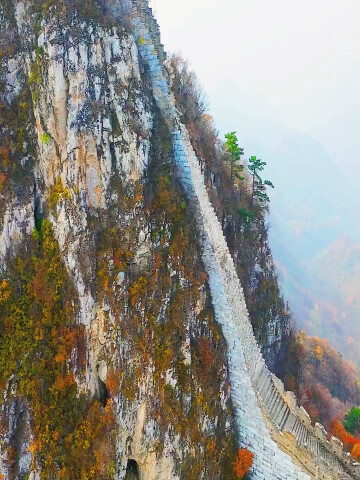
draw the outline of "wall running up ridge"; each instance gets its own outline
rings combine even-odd
[[[217,320],[221,324],[228,346],[228,358],[233,402],[239,437],[239,445],[248,447],[255,455],[252,473],[253,480],[306,480],[311,478],[336,479],[360,478],[359,472],[343,453],[341,442],[333,437],[329,443],[325,429],[319,423],[313,427],[305,410],[297,406],[294,394],[285,391],[282,382],[269,372],[256,341],[249,318],[241,285],[220,224],[206,190],[203,173],[190,141],[186,127],[180,122],[163,64],[165,56],[160,40],[159,29],[150,9],[144,0],[107,2],[108,9],[113,16],[127,15],[132,21],[134,35],[140,55],[146,67],[151,83],[155,100],[172,134],[173,151],[179,177],[188,198],[193,206],[203,244],[203,259],[208,273],[213,303]],[[299,451],[304,450],[314,461],[309,463],[301,461],[301,455],[286,454],[272,438],[271,429],[279,433],[290,432]]]

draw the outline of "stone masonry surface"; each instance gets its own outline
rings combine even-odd
[[[221,324],[228,347],[228,357],[232,394],[240,446],[247,447],[255,454],[254,463],[251,470],[253,480],[303,480],[313,478],[337,478],[341,479],[360,478],[359,473],[343,453],[341,442],[333,437],[329,443],[325,429],[317,423],[314,428],[305,410],[296,404],[295,396],[290,392],[285,392],[281,381],[269,372],[256,341],[249,318],[241,285],[220,224],[206,190],[203,173],[190,141],[186,127],[180,122],[163,64],[165,56],[160,40],[158,27],[146,2],[126,0],[126,2],[109,2],[108,10],[114,15],[129,15],[132,20],[133,32],[141,58],[146,66],[152,87],[154,98],[172,134],[173,151],[179,177],[188,198],[195,210],[198,227],[202,238],[203,258],[209,277],[209,282],[217,321]],[[274,427],[280,432],[291,432],[299,448],[306,448],[314,458],[317,466],[316,472],[302,468],[274,442],[262,412],[264,407]]]

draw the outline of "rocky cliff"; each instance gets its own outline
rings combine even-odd
[[[192,131],[184,122],[156,24],[145,2],[5,0],[0,1],[1,94],[0,111],[0,385],[1,391],[0,478],[11,479],[194,479],[235,479],[233,465],[238,445],[249,447],[255,454],[252,478],[315,478],[324,459],[323,478],[351,474],[351,465],[343,461],[338,445],[326,446],[327,438],[319,436],[267,368],[256,339],[272,371],[281,374],[290,332],[290,322],[279,293],[262,223],[246,232],[229,212],[210,158],[204,171]],[[296,444],[280,444],[275,432],[290,431],[300,447],[310,446],[318,457],[317,466],[303,464]]]

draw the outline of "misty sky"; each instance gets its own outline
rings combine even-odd
[[[178,52],[189,61],[204,87],[209,101],[209,111],[222,135],[233,130],[237,131],[240,145],[245,149],[244,160],[255,154],[268,164],[264,176],[274,182],[276,188],[270,192],[270,242],[279,273],[283,292],[289,302],[298,323],[311,334],[327,337],[342,352],[360,364],[358,347],[350,353],[345,339],[353,337],[360,346],[359,328],[360,301],[351,309],[347,302],[347,292],[360,284],[357,253],[360,249],[360,134],[360,0],[196,0],[150,0],[161,29],[163,43],[167,52]]]
[[[324,147],[336,163],[357,166],[360,153],[359,123],[360,119],[360,30],[359,26],[360,4],[359,0],[305,0],[298,2],[287,0],[150,0],[151,5],[160,24],[163,42],[167,51],[178,51],[190,61],[206,90],[210,103],[210,110],[214,117],[218,128],[222,131],[237,130],[243,144],[252,137],[263,136],[264,142],[269,141],[286,128],[315,137]]]

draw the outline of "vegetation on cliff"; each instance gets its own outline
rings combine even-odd
[[[228,244],[236,261],[239,274],[243,285],[250,317],[257,337],[269,366],[285,383],[286,388],[295,392],[301,405],[305,407],[313,420],[323,423],[331,435],[335,421],[340,422],[350,407],[360,403],[359,373],[353,363],[344,361],[339,353],[332,349],[327,340],[307,337],[304,332],[297,332],[291,318],[291,314],[281,295],[268,243],[266,219],[268,201],[253,203],[254,189],[251,182],[255,179],[254,170],[260,159],[253,158],[249,170],[241,168],[241,152],[235,132],[228,133],[225,143],[221,142],[213,125],[212,118],[206,114],[206,103],[199,83],[195,75],[189,71],[188,64],[177,55],[169,60],[175,75],[173,87],[183,118],[191,132],[193,145],[200,159],[203,163],[208,180],[208,191],[222,221]],[[234,164],[239,165],[242,172],[234,173]],[[264,182],[264,185],[272,186],[271,182]]]
[[[327,340],[316,337],[308,337],[304,332],[300,332],[299,339],[298,360],[301,370],[297,383],[296,388],[300,402],[306,409],[313,420],[321,422],[329,431],[334,419],[341,420],[346,412],[353,406],[360,404],[360,391],[359,374],[354,364],[344,360],[338,352],[330,346]]]
[[[61,214],[81,208],[75,185],[66,185],[62,176],[55,176],[52,186],[41,178],[41,151],[54,145],[53,132],[36,123],[34,114],[44,115],[40,108],[46,101],[44,48],[35,48],[29,81],[22,82],[23,89],[11,106],[2,100],[0,133],[6,147],[0,154],[3,198],[12,201],[16,190],[21,205],[21,193],[27,184],[37,227],[32,238],[24,237],[14,259],[7,258],[7,266],[0,281],[0,330],[0,356],[1,392],[5,393],[1,433],[6,439],[6,451],[12,479],[18,475],[23,456],[30,452],[32,457],[30,469],[39,469],[42,478],[110,479],[119,471],[121,461],[115,451],[121,421],[128,422],[135,405],[146,403],[148,428],[154,437],[150,452],[160,459],[167,442],[178,443],[176,471],[185,480],[205,474],[208,479],[235,479],[234,464],[236,453],[225,346],[221,331],[215,320],[192,211],[176,181],[169,133],[154,105],[148,101],[146,108],[151,109],[155,123],[151,140],[151,160],[146,177],[136,181],[126,178],[113,162],[105,209],[86,208],[84,225],[70,225],[74,232],[85,228],[90,240],[84,249],[79,247],[81,268],[98,310],[94,324],[100,324],[105,341],[93,359],[92,353],[99,334],[90,327],[78,323],[76,292],[63,261],[67,254],[59,248],[54,232],[62,237],[65,222]],[[35,1],[30,24],[38,36],[44,19],[64,20],[74,6],[71,2],[49,3],[47,9]],[[16,411],[17,428],[9,431],[10,411],[17,404],[30,415],[23,420]],[[135,85],[127,87],[127,110],[131,113],[138,94]],[[122,136],[115,112],[106,110],[114,130]],[[61,171],[61,161],[55,148],[52,158],[54,170]],[[108,374],[101,378],[96,372],[100,362],[106,363]],[[71,16],[74,33],[84,19]],[[143,74],[141,87],[147,94],[148,81]],[[26,134],[17,146],[17,137],[22,128]],[[125,446],[130,441],[125,431]],[[135,119],[130,125],[136,130]]]
[[[188,127],[194,149],[203,166],[208,188],[208,192],[220,220],[242,284],[251,321],[258,341],[262,348],[264,356],[271,370],[281,378],[285,378],[286,358],[287,352],[291,347],[294,338],[290,312],[281,296],[268,242],[267,229],[267,202],[253,202],[251,170],[245,168],[235,172],[234,165],[238,165],[242,150],[239,146],[235,132],[231,132],[225,142],[221,142],[213,123],[212,117],[206,114],[206,102],[200,85],[195,74],[191,72],[186,62],[178,56],[172,56],[169,61],[173,77],[172,86],[183,121]]]
[[[113,438],[114,419],[110,400],[105,407],[78,389],[78,382],[84,381],[86,340],[83,327],[75,324],[76,312],[76,293],[69,280],[50,223],[44,219],[39,230],[35,230],[32,239],[27,242],[27,248],[15,258],[0,285],[0,389],[6,392],[5,403],[9,405],[15,398],[29,408],[33,435],[29,449],[33,456],[33,468],[40,468],[42,479],[68,478],[79,479],[111,479],[113,470],[114,446]],[[17,448],[22,427],[19,420],[13,440],[7,447],[13,479],[17,477]]]
[[[29,78],[11,106],[3,99],[0,105],[0,191],[2,198],[20,200],[26,185],[33,205],[36,228],[31,238],[24,238],[14,258],[10,259],[0,281],[0,389],[3,394],[3,433],[5,438],[13,408],[19,418],[5,445],[12,479],[18,475],[24,447],[31,455],[31,469],[38,469],[42,479],[69,478],[76,480],[111,479],[118,471],[123,458],[118,458],[115,446],[121,432],[125,438],[123,455],[131,455],[131,438],[124,424],[134,422],[133,413],[141,403],[146,405],[147,435],[153,435],[150,453],[161,459],[166,442],[177,444],[176,470],[182,480],[205,477],[209,480],[242,478],[251,467],[253,456],[247,449],[236,450],[225,341],[215,319],[193,211],[176,181],[170,134],[149,94],[144,103],[144,114],[151,110],[150,164],[144,177],[130,180],[115,166],[114,137],[121,137],[121,128],[112,105],[106,108],[96,103],[87,127],[102,123],[111,125],[112,138],[107,157],[112,158],[109,185],[104,195],[105,207],[89,205],[76,198],[76,185],[65,185],[60,176],[55,176],[52,186],[41,180],[40,151],[54,143],[52,134],[35,121],[38,106],[46,89],[42,78],[44,47],[37,47],[33,52]],[[241,149],[233,132],[229,135],[227,149],[219,142],[210,117],[206,116],[202,95],[195,78],[178,58],[171,61],[174,72],[173,87],[183,119],[191,135],[194,148],[204,167],[208,190],[221,222],[245,291],[247,304],[256,335],[271,369],[296,391],[301,392],[299,364],[293,360],[301,357],[301,344],[296,340],[288,309],[281,296],[267,238],[267,202],[258,173],[265,164],[255,159],[248,170],[240,168]],[[54,233],[64,240],[62,228],[70,208],[84,212],[83,224],[67,223],[74,238],[82,228],[89,240],[85,247],[78,244],[80,269],[86,270],[84,290],[90,291],[95,303],[87,311],[93,325],[79,325],[77,315],[78,295],[63,262],[67,246],[61,251]],[[73,32],[88,15],[94,26],[101,13],[96,2],[33,2],[31,26],[38,36],[44,19],[58,13],[65,20],[71,15]],[[128,96],[124,110],[131,115],[141,88],[135,82],[117,87]],[[326,356],[319,341],[308,364],[319,366]],[[128,120],[139,144],[143,132],[136,119]],[[55,147],[51,159],[60,172],[64,162]],[[140,69],[142,94],[147,95],[148,83],[144,69]],[[97,161],[104,154],[102,145],[96,145]],[[312,412],[314,420],[323,417],[319,409]],[[19,413],[23,409],[29,413],[25,421]]]
[[[184,453],[190,446],[194,453],[185,456],[179,464],[183,480],[205,473],[207,478],[234,479],[232,466],[236,453],[234,438],[225,422],[232,405],[227,399],[227,411],[224,416],[221,397],[230,388],[224,369],[226,362],[226,351],[220,328],[215,321],[197,237],[197,231],[192,211],[176,181],[172,158],[171,141],[168,131],[157,116],[152,139],[151,162],[146,180],[131,187],[115,175],[112,185],[115,202],[97,225],[97,295],[110,304],[115,315],[115,321],[108,321],[106,328],[110,332],[117,332],[118,344],[113,344],[112,367],[119,381],[107,383],[107,389],[127,403],[135,402],[141,394],[141,381],[143,372],[153,371],[149,393],[149,414],[158,420],[161,440],[168,430],[179,437]],[[142,227],[131,213],[134,209],[143,212],[151,241],[144,260],[140,261],[136,258],[137,243]],[[131,358],[121,357],[121,344],[125,340],[131,352]],[[126,275],[126,289],[116,281],[120,271]],[[210,427],[204,432],[202,427],[205,417]],[[184,349],[184,343],[190,335],[188,353]],[[172,382],[166,381],[168,372],[172,372]],[[124,218],[132,218],[125,229]],[[160,440],[157,453],[161,453],[162,445]]]

